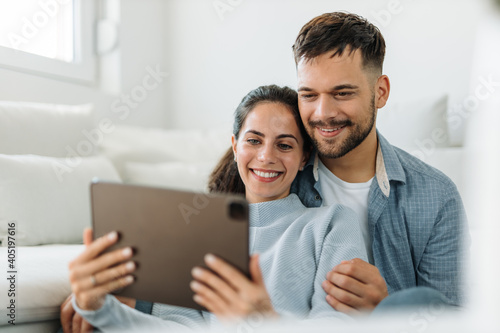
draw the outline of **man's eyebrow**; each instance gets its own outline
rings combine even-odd
[[[336,91],[345,89],[349,89],[354,90],[359,88],[359,86],[351,84],[342,84],[340,85],[335,86],[330,90],[332,91]],[[312,88],[304,86],[305,87],[299,87],[298,92],[304,91],[308,92],[315,91]]]
[[[359,88],[359,86],[351,84],[342,84],[340,85],[334,86],[332,90],[334,91],[346,89],[350,89],[354,90]]]
[[[308,87],[299,87],[298,92],[303,91],[313,91],[313,89]]]

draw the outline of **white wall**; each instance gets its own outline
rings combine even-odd
[[[358,0],[158,0],[120,0],[119,54],[103,60],[100,65],[105,66],[104,73],[114,73],[107,68],[118,65],[117,76],[105,82],[118,82],[113,89],[103,89],[99,83],[89,87],[0,68],[0,99],[68,103],[95,102],[99,116],[116,115],[112,111],[125,105],[124,98],[140,88],[149,68],[159,68],[170,75],[155,89],[147,92],[146,98],[129,109],[129,115],[122,122],[136,125],[175,128],[229,127],[232,122],[232,112],[246,92],[260,85],[273,83],[295,87],[295,66],[292,55],[291,46],[301,26],[314,17],[325,12],[344,10],[359,13],[378,25],[386,38],[387,48],[385,71],[391,78],[392,88],[390,103],[400,100],[414,99],[440,93],[451,93],[451,103],[461,103],[469,92],[470,72],[476,27],[482,16],[484,0]],[[215,5],[223,3],[231,10],[217,12]]]
[[[378,25],[386,38],[387,48],[385,72],[392,79],[391,101],[419,98],[440,93],[451,93],[452,103],[460,101],[468,94],[475,31],[481,15],[483,1],[453,0],[394,0],[353,1],[349,0],[320,0],[306,1],[254,0],[228,1],[184,0],[168,2],[167,27],[170,35],[168,45],[169,61],[172,65],[172,93],[168,105],[173,114],[171,126],[183,128],[217,126],[231,122],[231,114],[242,97],[250,90],[260,85],[274,83],[295,86],[295,69],[291,47],[301,26],[317,15],[326,12],[344,10],[359,13]],[[222,2],[236,4],[231,11],[224,12],[221,19],[213,4]],[[391,9],[393,13],[390,18],[386,15]]]
[[[161,82],[157,88],[147,92],[146,98],[127,106],[124,101],[125,95],[131,95],[136,87],[142,86],[144,77],[148,75],[147,67],[154,69],[158,66],[163,70],[167,70],[163,51],[167,48],[162,44],[166,33],[162,27],[165,19],[164,0],[121,0],[111,0],[111,9],[115,11],[108,14],[119,18],[119,50],[107,55],[98,61],[98,76],[106,75],[105,80],[99,80],[92,84],[82,84],[50,78],[0,67],[0,100],[15,100],[54,103],[72,104],[94,102],[98,119],[104,116],[111,116],[117,123],[125,123],[146,126],[168,127],[170,123],[166,105],[167,98],[166,89],[168,81]],[[128,117],[118,118],[124,113],[112,111],[124,106],[128,107]]]

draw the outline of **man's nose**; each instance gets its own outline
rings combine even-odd
[[[316,106],[315,113],[317,118],[326,120],[326,119],[330,118],[334,118],[338,115],[338,111],[336,106],[331,95],[325,95],[320,95],[318,99],[318,102]]]

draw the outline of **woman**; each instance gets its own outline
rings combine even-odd
[[[250,263],[251,281],[228,264],[212,255],[206,255],[206,263],[217,275],[198,267],[193,269],[192,287],[195,301],[209,309],[210,313],[160,304],[154,304],[152,312],[157,318],[143,314],[123,305],[107,293],[133,283],[131,273],[135,270],[130,249],[118,250],[109,254],[99,254],[116,241],[116,234],[112,233],[89,244],[85,251],[70,264],[70,271],[74,309],[97,328],[129,329],[149,327],[154,328],[187,326],[201,327],[215,319],[228,320],[243,318],[256,313],[270,317],[289,316],[302,318],[345,317],[329,306],[325,299],[326,295],[321,286],[329,270],[342,261],[358,257],[366,261],[365,249],[355,213],[345,207],[336,205],[318,208],[305,208],[295,194],[290,194],[290,186],[297,173],[306,163],[310,146],[298,112],[296,92],[288,88],[273,86],[260,87],[250,92],[236,109],[231,148],[212,175],[210,185],[212,191],[243,192],[250,205],[250,251],[253,255]]]

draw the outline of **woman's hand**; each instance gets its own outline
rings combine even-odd
[[[250,280],[235,268],[221,259],[209,254],[205,258],[206,265],[220,276],[214,274],[208,270],[196,267],[192,270],[192,274],[195,280],[191,282],[191,288],[195,292],[194,299],[198,304],[202,305],[221,319],[228,320],[232,320],[246,317],[253,313],[257,312],[266,316],[272,317],[277,315],[272,306],[270,298],[265,287],[261,271],[259,265],[258,255],[252,255],[250,262],[250,272],[253,281]]]
[[[102,307],[106,295],[113,291],[130,285],[134,280],[130,273],[135,270],[135,262],[127,260],[133,256],[132,248],[126,248],[103,254],[102,253],[105,249],[116,243],[118,236],[116,232],[113,232],[100,238],[92,242],[92,229],[85,229],[83,237],[86,248],[78,257],[69,264],[69,274],[72,291],[75,296],[77,305],[84,310],[96,310]]]

